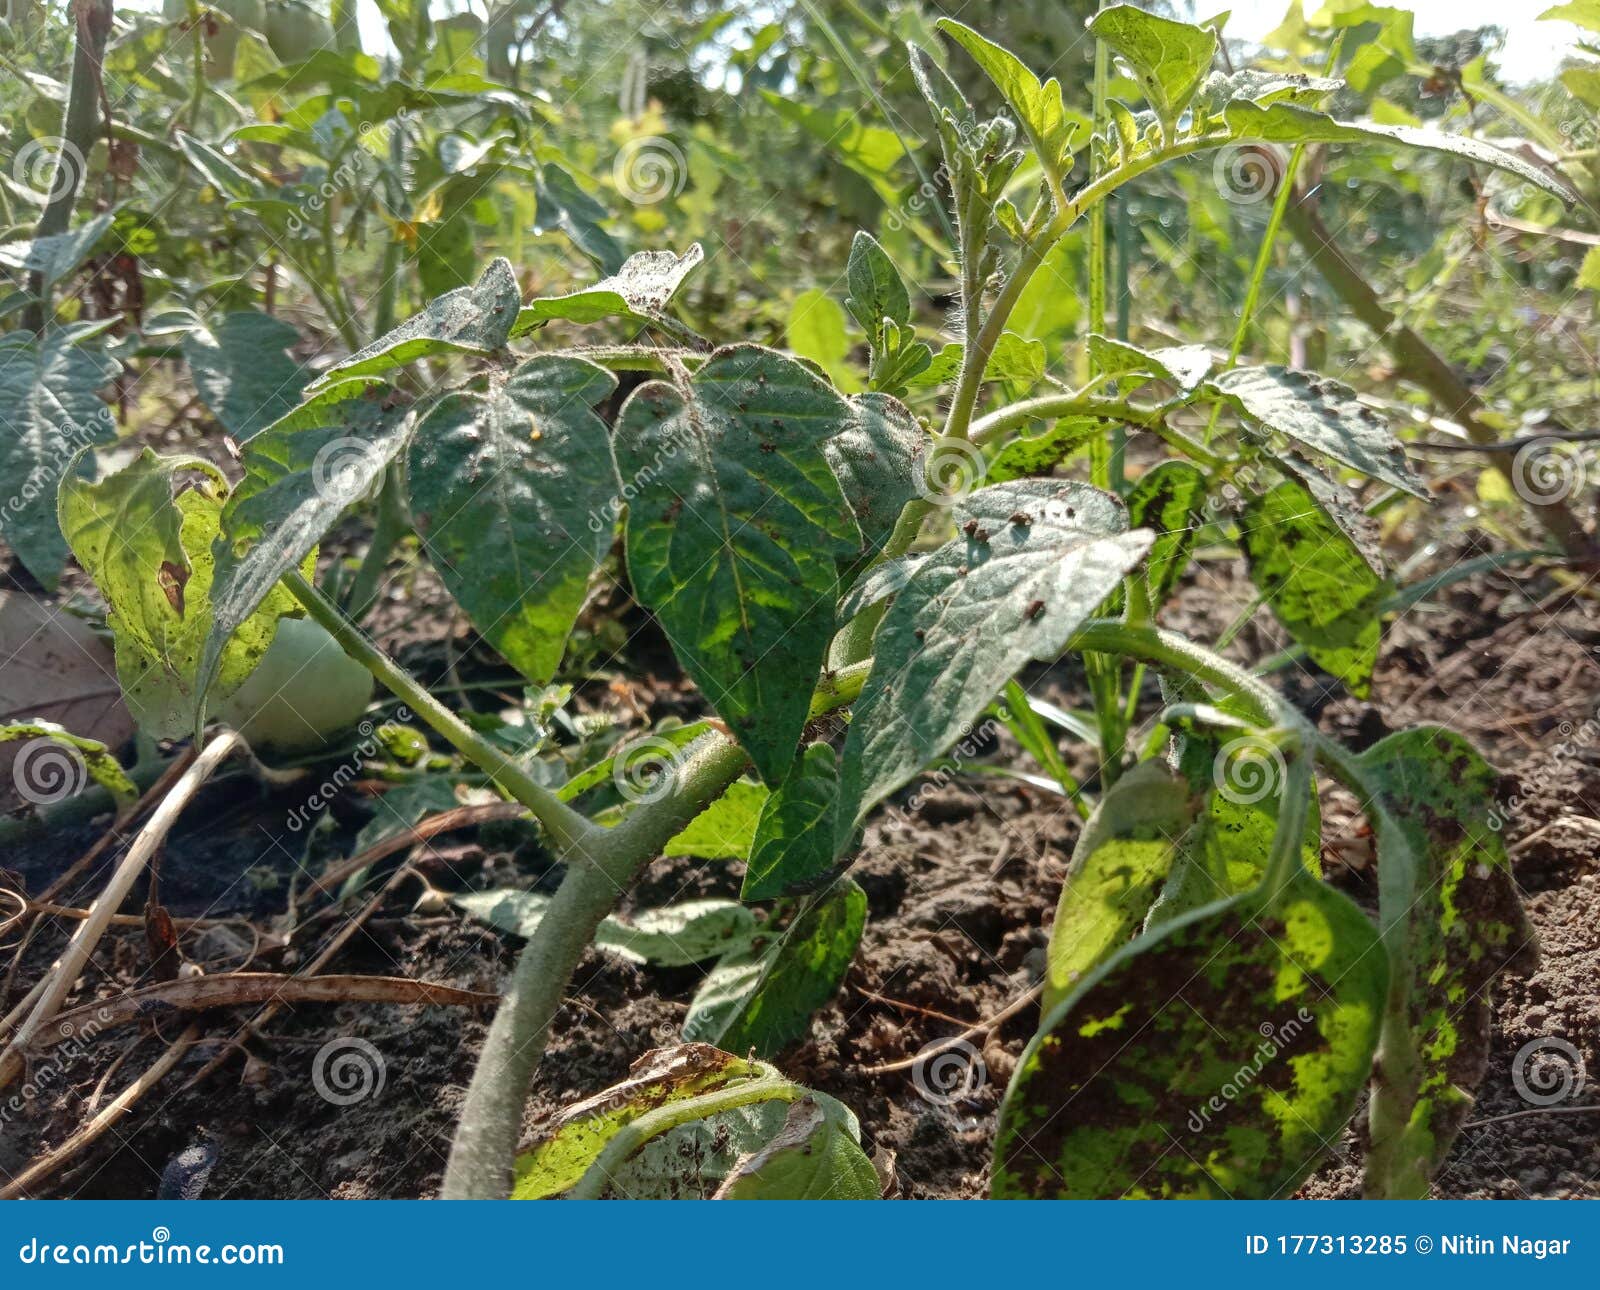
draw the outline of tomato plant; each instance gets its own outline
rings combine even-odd
[[[1431,496],[1390,417],[1338,379],[1244,356],[1279,229],[1308,238],[1293,179],[1308,149],[1434,155],[1507,176],[1559,204],[1578,196],[1556,170],[1462,133],[1332,114],[1341,79],[1289,69],[1218,70],[1218,30],[1115,4],[1088,21],[1098,51],[1089,110],[979,30],[942,18],[905,49],[938,161],[897,236],[854,231],[837,278],[790,315],[789,352],[744,338],[682,304],[706,257],[697,241],[625,255],[596,199],[557,158],[554,117],[534,95],[446,66],[392,5],[398,72],[324,34],[288,33],[289,6],[167,6],[165,30],[193,42],[184,131],[147,142],[138,166],[212,210],[231,277],[182,287],[137,332],[58,312],[53,292],[105,238],[135,239],[136,202],[67,227],[84,166],[75,77],[58,155],[62,190],[15,261],[28,271],[18,327],[0,340],[8,471],[43,473],[48,496],[4,520],[4,536],[40,582],[52,586],[70,552],[104,597],[124,699],[147,739],[193,740],[220,761],[239,741],[303,750],[361,716],[369,674],[486,783],[531,814],[565,871],[554,894],[466,905],[527,938],[468,1089],[442,1190],[463,1197],[626,1194],[658,1137],[747,1110],[719,1195],[877,1195],[851,1110],[771,1066],[844,980],[867,920],[867,896],[849,874],[867,822],[992,715],[1031,754],[1085,819],[1050,931],[1039,1025],[1016,1066],[998,1119],[992,1185],[995,1197],[1286,1196],[1301,1184],[1368,1094],[1367,1192],[1420,1197],[1465,1118],[1484,1062],[1491,980],[1528,942],[1504,841],[1488,824],[1495,773],[1465,737],[1438,726],[1403,730],[1358,753],[1335,740],[1248,667],[1156,622],[1202,543],[1227,546],[1296,648],[1356,696],[1369,692],[1385,616],[1404,593],[1386,566],[1365,486],[1395,505]],[[520,755],[379,648],[361,627],[386,561],[410,536],[462,615],[536,694],[550,695],[597,578],[616,568],[704,701],[706,716],[567,766]],[[1195,157],[1285,167],[1233,332],[1206,343],[1134,344],[1108,295],[1107,266],[1132,194]],[[665,963],[715,962],[687,1010],[680,1047],[645,1059],[625,1083],[571,1109],[544,1142],[518,1156],[524,1101],[570,980],[592,942]],[[239,452],[237,479],[200,456],[152,453],[95,471],[115,432],[96,393],[141,353],[180,362]],[[745,861],[741,897],[629,923],[617,905],[651,860],[674,851]],[[506,256],[476,267],[498,184],[532,193],[538,220],[594,267],[590,280],[551,286]],[[1377,920],[1320,874],[1318,776],[1353,791],[1378,837]],[[1082,660],[1092,708],[1072,726],[1095,745],[1094,791],[1072,777],[1019,674],[1065,657]],[[291,266],[340,355],[306,365],[293,327],[255,298],[256,239]],[[257,53],[255,32],[281,63],[244,81],[260,118],[206,142],[215,84]],[[1070,296],[1078,325],[1056,354],[1012,325],[1055,295]],[[353,513],[373,518],[369,553],[318,580],[318,554]],[[910,265],[951,275],[953,339],[929,326]],[[10,1041],[12,1061],[63,998],[58,974]],[[146,255],[171,269],[199,234],[178,221]],[[379,290],[359,305],[338,268],[357,255],[374,265]],[[286,734],[261,704],[303,674]],[[1161,678],[1160,712],[1140,731],[1133,719],[1147,674]],[[560,344],[589,327],[626,328],[628,345]],[[809,110],[769,91],[766,108],[810,130]],[[95,36],[110,6],[81,5],[78,49]],[[1558,503],[1540,518],[1570,544],[1582,530]],[[845,329],[853,321],[867,356],[854,365]]]

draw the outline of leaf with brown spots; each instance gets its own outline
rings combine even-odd
[[[635,594],[658,618],[685,670],[734,733],[767,784],[780,783],[793,760],[835,622],[839,561],[859,554],[862,534],[826,454],[825,443],[853,423],[852,407],[828,385],[795,360],[751,344],[719,350],[683,385],[652,380],[632,392],[617,419],[613,450],[628,506],[626,559]]]

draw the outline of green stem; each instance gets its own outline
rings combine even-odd
[[[1167,423],[1165,407],[1135,404],[1125,399],[1072,392],[1033,397],[995,410],[971,423],[970,436],[974,443],[988,443],[1004,433],[1033,421],[1075,416],[1094,416],[1135,425],[1154,433],[1176,451],[1209,470],[1222,466],[1227,459]]]
[[[1116,620],[1105,619],[1086,622],[1069,640],[1065,651],[1094,651],[1127,656],[1195,678],[1206,686],[1243,701],[1250,718],[1265,726],[1279,726],[1307,733],[1311,728],[1304,717],[1267,685],[1242,668],[1175,633],[1154,627],[1136,627]]]
[[[112,0],[74,0],[70,10],[76,25],[75,53],[61,129],[62,136],[52,170],[46,201],[34,231],[35,239],[65,233],[86,175],[88,158],[96,141],[102,60],[113,21]],[[28,290],[33,299],[21,316],[21,327],[32,332],[41,332],[52,313],[43,271],[30,273]]]
[[[409,529],[409,521],[401,499],[402,487],[400,466],[392,463],[385,472],[377,503],[378,513],[371,540],[344,599],[347,611],[356,620],[363,618],[377,597],[380,583],[393,549]]]
[[[1270,897],[1276,896],[1290,882],[1303,872],[1301,856],[1313,785],[1313,758],[1311,748],[1293,748],[1293,757],[1287,764],[1272,841],[1265,864],[1262,888]]]
[[[774,1101],[794,1103],[808,1096],[809,1090],[786,1079],[773,1067],[758,1062],[756,1076],[700,1096],[668,1102],[624,1125],[614,1134],[567,1196],[574,1200],[599,1199],[608,1183],[645,1143],[681,1125],[760,1102]]]
[[[325,628],[346,652],[410,707],[420,718],[517,801],[526,806],[547,831],[554,844],[563,851],[584,849],[592,845],[604,832],[533,779],[524,768],[509,758],[503,751],[471,729],[383,651],[377,648],[346,615],[298,572],[290,572],[282,580],[316,622]]]
[[[523,951],[489,1031],[466,1097],[441,1192],[448,1198],[504,1198],[510,1190],[524,1101],[547,1040],[549,1027],[597,927],[664,844],[726,789],[748,764],[742,748],[720,735],[708,735],[681,751],[666,795],[638,806],[612,830],[591,829],[583,845],[562,849],[567,871],[545,917]],[[864,663],[826,676],[813,694],[812,715],[817,716],[850,702],[859,694],[870,666]]]

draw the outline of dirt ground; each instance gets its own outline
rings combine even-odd
[[[1544,957],[1534,975],[1498,982],[1493,1052],[1477,1105],[1436,1185],[1446,1197],[1600,1197],[1600,676],[1600,611],[1546,574],[1499,574],[1460,584],[1390,627],[1371,702],[1356,701],[1315,672],[1291,665],[1276,680],[1325,727],[1360,747],[1405,724],[1446,721],[1474,737],[1506,775],[1502,799],[1522,798],[1504,825]],[[923,785],[917,811],[884,810],[870,826],[853,872],[871,901],[864,943],[842,991],[778,1063],[793,1077],[839,1097],[859,1115],[867,1148],[892,1157],[899,1195],[965,1198],[984,1194],[999,1097],[1038,1015],[1026,1006],[981,1039],[950,1085],[869,1068],[913,1056],[924,1044],[1000,1014],[1028,990],[1041,967],[1048,923],[1079,822],[1062,801],[1017,781]],[[208,1013],[202,1040],[132,1116],[36,1189],[38,1194],[142,1198],[185,1190],[211,1197],[401,1197],[433,1194],[487,1018],[464,1009],[372,1006],[288,1008],[200,1084],[191,1082],[248,1013]],[[285,826],[300,798],[231,780],[205,792],[171,840],[162,869],[162,898],[173,915],[245,919],[269,935],[250,962],[255,970],[292,970],[340,927],[337,917],[304,924],[287,949],[272,944],[306,839]],[[526,1116],[530,1136],[561,1106],[618,1079],[646,1049],[674,1042],[700,970],[640,968],[591,950],[559,1019]],[[404,974],[481,990],[495,990],[519,943],[453,914],[412,910],[422,884],[408,879],[350,941],[330,970]],[[0,1102],[0,1181],[66,1137],[181,1030],[181,1019],[156,1014],[143,1031],[109,1031],[63,1069],[34,1070],[40,1096],[20,1112]],[[442,837],[419,853],[419,868],[444,891],[530,882],[549,889],[560,876],[521,825]],[[341,1107],[315,1092],[312,1059],[329,1041],[361,1037],[381,1054],[386,1079],[378,1095]],[[1252,594],[1219,566],[1203,565],[1165,615],[1168,625],[1213,637]],[[1335,793],[1325,798],[1325,864],[1331,879],[1365,905],[1376,898],[1369,844]],[[630,899],[640,909],[695,895],[736,895],[738,865],[658,860]],[[25,890],[38,891],[98,836],[92,823],[8,850],[0,863]],[[114,992],[144,968],[143,932],[133,927],[107,939],[74,1003]],[[1560,1040],[1581,1058],[1590,1085],[1547,1109],[1530,1106],[1516,1086],[1560,1073],[1547,1048],[1517,1057],[1537,1040]],[[1354,1126],[1303,1190],[1310,1197],[1357,1196],[1362,1143]],[[218,967],[236,966],[251,950],[244,924],[184,936],[185,954]],[[27,948],[9,985],[12,999],[58,951],[71,924],[50,920]],[[1072,701],[1080,676],[1066,664],[1027,678],[1061,701]],[[1242,658],[1264,658],[1278,643],[1253,625],[1235,645]],[[644,687],[655,713],[684,700],[669,679]],[[351,838],[363,814],[344,801],[335,842]],[[74,899],[92,899],[105,867],[84,880]],[[393,624],[392,644],[420,638]]]

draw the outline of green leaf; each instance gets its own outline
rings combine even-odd
[[[929,436],[902,403],[882,393],[868,393],[850,399],[851,418],[847,425],[824,444],[824,451],[863,535],[863,555],[876,555],[888,540],[905,505],[919,496],[925,485],[925,462]]]
[[[1322,113],[1287,102],[1277,102],[1264,107],[1238,100],[1227,105],[1223,114],[1229,129],[1237,140],[1291,143],[1309,142],[1356,143],[1391,142],[1426,151],[1442,153],[1511,173],[1572,205],[1580,199],[1574,191],[1542,167],[1478,139],[1407,126],[1338,121]]]
[[[625,263],[621,245],[600,225],[610,214],[604,206],[583,190],[569,173],[554,163],[546,163],[540,171],[536,185],[537,197],[536,232],[558,230],[564,233],[580,251],[591,259],[608,275],[620,273]]]
[[[845,304],[852,317],[876,344],[885,318],[901,325],[909,325],[911,313],[910,297],[902,278],[892,261],[875,238],[865,231],[856,231],[847,263],[848,294]]]
[[[626,1080],[562,1112],[543,1141],[517,1159],[513,1198],[537,1199],[576,1189],[581,1194],[629,1199],[709,1198],[725,1185],[732,1195],[751,1198],[864,1197],[877,1194],[876,1178],[858,1147],[859,1125],[849,1109],[826,1094],[801,1088],[767,1065],[742,1061],[702,1043],[648,1052],[634,1064]]]
[[[179,148],[204,181],[212,186],[222,196],[238,200],[259,197],[263,190],[259,181],[236,165],[219,151],[187,131],[179,131],[176,136]]]
[[[1203,345],[1177,346],[1145,350],[1126,342],[1092,333],[1087,339],[1088,350],[1093,371],[1104,376],[1140,376],[1165,381],[1175,386],[1180,393],[1187,395],[1196,390],[1215,365],[1210,349]]]
[[[757,1068],[750,1062],[704,1044],[686,1044],[670,1049],[653,1050],[634,1063],[626,1080],[560,1112],[552,1132],[530,1150],[517,1156],[512,1194],[513,1199],[538,1199],[558,1195],[574,1186],[618,1130],[660,1107],[680,1103],[757,1076]]]
[[[1554,6],[1545,10],[1538,15],[1538,21],[1562,21],[1571,23],[1590,31],[1600,32],[1600,0],[1572,0],[1572,2]]]
[[[684,389],[658,380],[636,388],[618,416],[613,447],[625,490],[631,487],[627,526],[627,562],[636,595],[656,614],[684,668],[749,753],[763,779],[774,784],[786,773],[809,713],[810,698],[832,633],[838,589],[837,562],[858,552],[862,537],[824,452],[824,442],[850,423],[851,407],[800,363],[758,346],[736,346],[715,353]]]
[[[295,329],[278,318],[253,310],[226,314],[215,327],[199,324],[183,339],[183,352],[198,394],[225,430],[242,443],[284,416],[298,404],[309,374],[285,352],[299,337]]]
[[[108,210],[75,229],[62,233],[0,244],[0,265],[24,272],[37,272],[42,275],[46,289],[75,270],[93,253],[115,218],[116,210]]]
[[[1048,429],[1037,435],[1020,435],[1007,444],[990,461],[984,477],[991,483],[999,483],[1026,478],[1046,476],[1091,440],[1105,432],[1106,423],[1102,419],[1086,417],[1069,417],[1056,420]]]
[[[512,337],[525,335],[556,319],[585,324],[615,317],[638,324],[648,324],[666,315],[666,309],[690,273],[703,262],[703,250],[697,241],[681,257],[669,251],[642,251],[630,256],[616,273],[578,291],[559,296],[538,298],[523,306],[512,329]]]
[[[1233,368],[1210,381],[1208,388],[1254,424],[1282,434],[1357,471],[1426,500],[1429,495],[1425,485],[1410,467],[1402,446],[1382,418],[1361,403],[1354,390],[1334,380],[1280,366]]]
[[[765,900],[812,890],[835,871],[834,820],[838,795],[838,773],[835,752],[827,743],[817,742],[806,746],[780,786],[764,801],[756,828],[739,898],[746,901]]]
[[[139,798],[139,789],[129,778],[103,741],[76,735],[55,722],[43,720],[25,720],[0,724],[0,743],[29,740],[30,746],[19,753],[12,766],[13,777],[23,796],[38,800],[41,791],[47,803],[76,795],[82,788],[85,775],[107,790],[120,807],[128,807]],[[45,740],[58,751],[34,751],[32,741]]]
[[[635,963],[672,967],[687,966],[730,953],[746,952],[760,929],[753,912],[739,902],[705,898],[638,912],[628,920],[616,915],[605,917],[595,931],[594,946]],[[532,937],[548,912],[551,896],[515,888],[453,895],[450,900],[468,914],[496,928],[527,939]]]
[[[835,846],[840,851],[870,809],[959,739],[1014,673],[1030,659],[1053,660],[1073,633],[1150,546],[1150,533],[1127,533],[1123,505],[1109,494],[1075,482],[1026,480],[990,486],[957,501],[954,516],[959,535],[918,563],[886,612],[877,633],[873,666],[855,708],[844,751]]]
[[[215,572],[210,598],[213,616],[196,681],[196,701],[204,698],[234,635],[277,588],[280,578],[297,567],[313,568],[316,545],[350,506],[368,494],[404,445],[410,422],[405,406],[390,406],[388,387],[372,381],[350,380],[322,391],[250,440],[244,452],[245,476],[226,503],[213,553]]]
[[[999,337],[985,368],[983,381],[1014,381],[1026,384],[1036,383],[1043,377],[1047,361],[1046,350],[1042,341],[1026,339],[1008,330]],[[907,382],[916,388],[949,384],[959,375],[964,347],[958,343],[948,343],[935,356],[931,365]]]
[[[57,491],[78,453],[83,467],[92,466],[93,454],[84,450],[116,440],[116,432],[109,408],[96,393],[121,370],[95,337],[100,323],[48,329],[41,338],[19,330],[0,337],[0,473],[13,500],[0,510],[0,533],[30,573],[49,590],[56,586],[68,551],[56,514]]]
[[[792,302],[786,325],[786,338],[789,349],[798,356],[813,363],[841,390],[852,392],[861,388],[861,382],[848,360],[850,342],[846,332],[845,310],[822,289],[812,288],[797,295]]]
[[[1562,71],[1559,78],[1564,87],[1575,97],[1592,109],[1600,109],[1600,66],[1586,65],[1577,67],[1570,67]]]
[[[992,1187],[996,1198],[1287,1198],[1341,1133],[1370,1070],[1386,989],[1385,960],[1367,917],[1342,894],[1302,876],[1270,904],[1255,892],[1207,907],[1140,938],[1094,972],[1051,1012],[1023,1054],[1001,1108]]]
[[[787,121],[798,126],[824,145],[847,166],[870,180],[881,182],[894,174],[908,147],[916,148],[920,142],[914,138],[904,139],[893,130],[866,123],[863,113],[852,107],[826,108],[801,103],[763,88],[760,92],[768,105]]]
[[[1060,84],[1054,77],[1043,83],[1010,51],[988,40],[965,25],[948,18],[940,18],[935,26],[964,48],[998,88],[1029,137],[1046,172],[1059,178],[1070,165],[1074,137],[1087,126],[1083,117],[1066,109]]]
[[[142,729],[154,738],[173,738],[192,733],[191,719],[200,698],[199,681],[202,652],[211,628],[212,542],[217,535],[226,483],[214,466],[199,457],[160,458],[146,447],[132,463],[97,483],[70,476],[62,482],[58,503],[61,528],[73,552],[108,603],[108,622],[114,634],[117,670],[127,706]],[[299,610],[297,602],[281,588],[264,595],[217,655],[215,693],[221,698],[239,687],[271,644],[279,616]],[[196,483],[177,491],[188,478]]]
[[[1222,733],[1184,721],[1178,768],[1185,776],[1196,801],[1202,803],[1193,826],[1183,838],[1171,876],[1150,915],[1147,930],[1223,898],[1242,894],[1261,883],[1277,825],[1286,769],[1283,754],[1270,742],[1241,723],[1245,733]],[[1313,879],[1321,876],[1321,827],[1319,801],[1313,788],[1309,795],[1301,857],[1306,871]],[[1225,702],[1220,709],[1232,719],[1232,703]]]
[[[503,348],[519,311],[520,293],[510,262],[500,257],[491,262],[475,286],[460,288],[432,301],[424,310],[354,354],[338,362],[318,376],[309,388],[313,393],[353,377],[381,373],[427,357],[451,353],[464,353],[485,356]]]
[[[1047,1014],[1074,990],[1080,980],[1132,937],[1145,918],[1171,868],[1180,843],[1196,818],[1188,781],[1157,759],[1142,762],[1119,778],[1101,800],[1077,840],[1056,910],[1048,947],[1042,1009]]]
[[[810,1096],[790,1104],[783,1129],[765,1146],[740,1158],[724,1179],[712,1199],[727,1200],[876,1200],[882,1191],[874,1166],[856,1142],[839,1103]]]
[[[1315,109],[1330,93],[1343,88],[1343,82],[1334,78],[1242,68],[1230,73],[1212,72],[1206,79],[1196,97],[1194,108],[1209,118],[1221,116],[1227,104],[1235,100],[1243,100],[1265,106],[1275,102],[1288,102]]]
[[[615,379],[601,367],[577,358],[538,356],[519,366],[507,381],[486,394],[448,393],[419,421],[409,444],[406,480],[414,526],[437,573],[485,638],[530,681],[542,685],[554,676],[593,575],[610,548],[615,524],[612,500],[617,490],[606,427],[594,408],[615,389]]]
[[[1367,1159],[1367,1194],[1387,1198],[1426,1198],[1431,1179],[1469,1113],[1488,1060],[1491,1023],[1490,984],[1510,964],[1530,969],[1538,953],[1512,877],[1507,849],[1494,812],[1499,777],[1467,740],[1449,729],[1428,726],[1388,736],[1356,759],[1358,786],[1377,831],[1380,920],[1392,971],[1380,1066],[1372,1103],[1373,1145]]]
[[[727,955],[711,970],[693,1000],[683,1026],[684,1039],[708,1042],[739,1051],[753,1050],[759,1055],[771,1055],[806,1033],[812,1014],[832,998],[851,963],[865,926],[867,902],[862,889],[847,878],[816,900],[768,948]]]
[[[1188,104],[1208,74],[1218,41],[1212,30],[1164,18],[1124,3],[1100,10],[1087,24],[1090,32],[1110,46],[1132,70],[1149,103],[1168,130]]]
[[[736,781],[683,829],[665,844],[662,854],[666,856],[688,856],[710,860],[745,860],[749,857],[762,811],[770,792],[764,785],[742,779]]]
[[[1350,488],[1295,452],[1269,452],[1272,459],[1284,472],[1304,485],[1328,520],[1348,538],[1375,574],[1383,576],[1386,570],[1377,521],[1363,509],[1359,499]]]
[[[1129,523],[1132,527],[1149,529],[1156,533],[1145,568],[1151,606],[1158,607],[1166,600],[1184,571],[1203,523],[1207,479],[1203,472],[1187,461],[1169,460],[1142,474],[1128,494]]]
[[[973,108],[963,93],[940,64],[925,50],[913,42],[908,42],[907,48],[914,81],[937,121],[946,115],[958,125],[970,122],[974,116]]]
[[[1600,247],[1592,247],[1585,253],[1575,285],[1580,289],[1600,290]]]
[[[1241,541],[1250,562],[1251,578],[1286,629],[1320,667],[1342,680],[1357,697],[1367,696],[1379,645],[1381,608],[1387,585],[1373,571],[1356,546],[1328,520],[1309,492],[1296,481],[1284,480],[1261,496],[1250,498],[1241,521]]]

